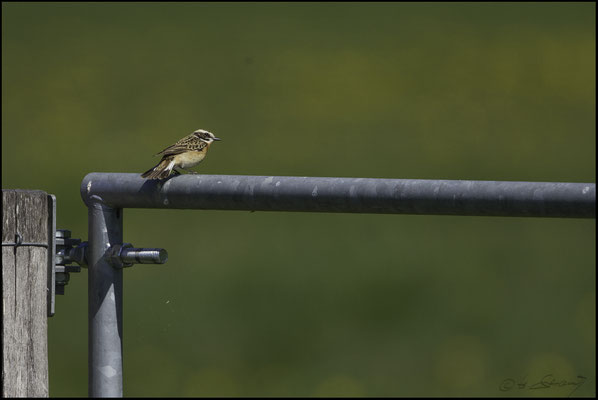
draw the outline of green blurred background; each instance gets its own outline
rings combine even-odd
[[[87,238],[87,213],[78,193],[81,180],[89,172],[143,172],[157,161],[151,155],[200,127],[223,137],[196,171],[212,174],[595,182],[595,3],[344,3],[109,3],[2,3],[2,188],[41,189],[58,196],[58,227],[72,229],[74,237]],[[577,374],[589,378],[573,395],[595,396],[595,220],[161,210],[125,210],[125,240],[139,246],[167,248],[170,258],[165,266],[137,266],[125,271],[124,367],[126,396],[361,396],[566,396],[572,387],[501,392],[498,385],[507,377],[533,384],[549,373],[559,380],[578,381]],[[49,320],[50,393],[53,397],[87,395],[87,272],[72,276],[66,296],[57,298],[57,315]]]

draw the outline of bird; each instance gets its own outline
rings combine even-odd
[[[196,172],[187,169],[195,166],[201,162],[205,157],[210,146],[215,141],[219,141],[222,139],[215,137],[212,133],[202,129],[198,129],[191,134],[181,139],[172,145],[159,152],[155,156],[161,155],[162,159],[158,164],[141,175],[142,178],[152,179],[166,179],[173,173],[179,176],[180,172],[176,169],[182,169],[192,174],[196,174]]]

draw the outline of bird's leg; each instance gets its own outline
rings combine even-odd
[[[198,174],[197,172],[184,168],[183,169],[190,174]]]
[[[176,176],[181,175],[181,172],[176,169],[173,169],[173,175]]]

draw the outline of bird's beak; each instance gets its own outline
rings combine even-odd
[[[216,137],[213,137],[212,140],[217,141],[221,141],[221,139]]]

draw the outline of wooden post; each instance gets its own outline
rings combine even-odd
[[[3,317],[2,344],[3,361],[2,368],[2,397],[49,397],[47,334],[47,281],[48,249],[41,246],[5,246],[4,243],[15,243],[15,234],[20,234],[24,243],[48,244],[48,194],[41,191],[3,190],[2,265]]]

